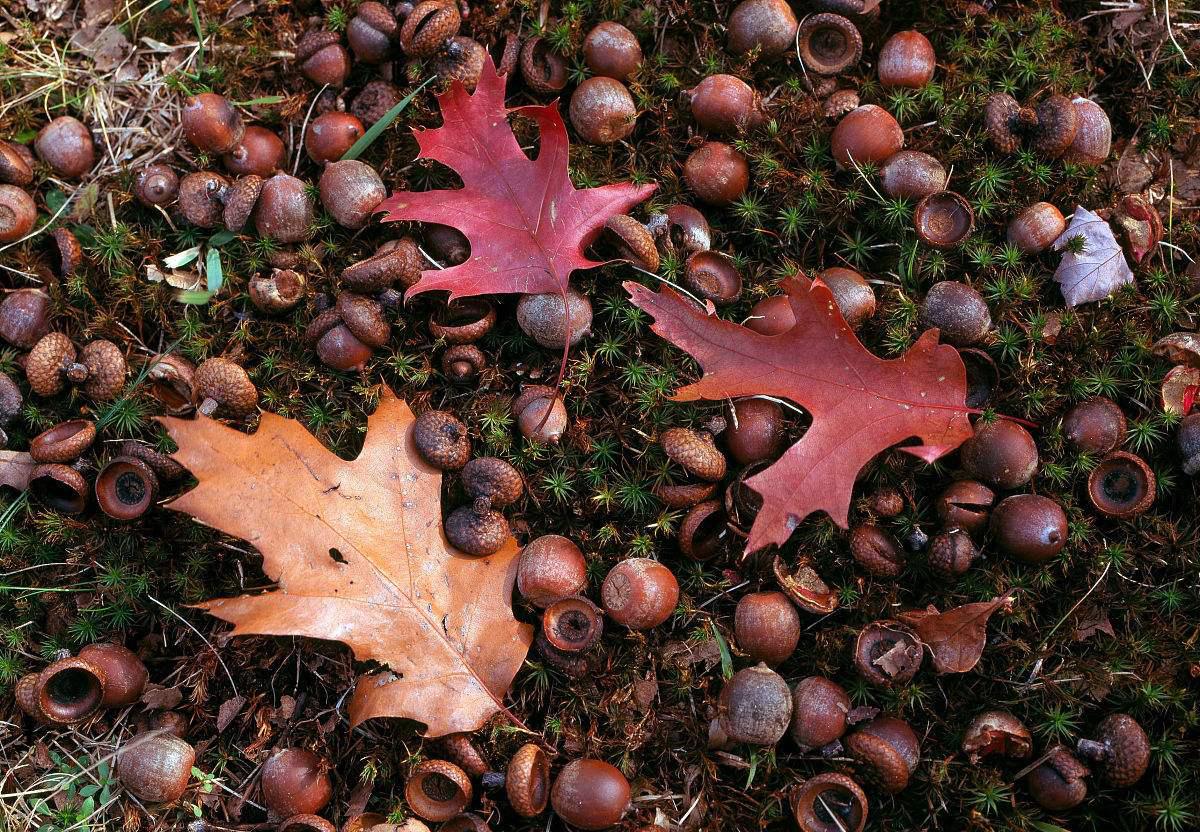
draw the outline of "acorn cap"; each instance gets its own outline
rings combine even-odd
[[[550,786],[550,766],[548,757],[536,743],[527,743],[520,748],[510,761],[506,771],[505,785],[509,800],[514,810],[523,817],[535,817],[545,810],[549,798]]]
[[[127,370],[126,360],[119,347],[110,341],[104,340],[97,340],[87,343],[79,354],[79,360],[87,369],[87,377],[82,388],[85,394],[97,401],[108,401],[114,399],[124,387]]]
[[[475,378],[487,365],[487,358],[480,349],[473,344],[457,344],[452,346],[442,355],[441,364],[442,372],[453,381],[464,382]]]
[[[1021,109],[1015,98],[1007,93],[997,93],[989,96],[985,106],[985,126],[990,140],[999,152],[1009,154],[1016,152],[1021,141],[1013,127]]]
[[[569,80],[566,61],[556,52],[545,37],[535,36],[526,40],[520,51],[519,61],[522,77],[527,85],[533,92],[543,95],[551,95],[562,90]]]
[[[303,337],[305,342],[310,346],[315,346],[324,335],[341,323],[340,315],[335,306],[322,311],[312,319],[306,328]]]
[[[82,474],[71,467],[63,464],[51,463],[36,465],[31,472],[28,490],[33,496],[52,509],[67,514],[80,514],[86,508],[88,488],[87,483]]]
[[[84,659],[77,657],[68,657],[54,662],[42,670],[38,678],[38,708],[48,721],[57,724],[69,724],[81,721],[97,711],[101,706],[106,678],[102,670]]]
[[[445,305],[431,316],[429,323],[430,332],[434,337],[443,339],[452,344],[465,344],[479,340],[493,328],[497,318],[495,304],[484,298],[473,297],[460,299]]]
[[[359,340],[371,347],[382,347],[388,342],[390,335],[390,325],[379,302],[367,296],[349,292],[343,292],[338,295],[335,308],[342,321]]]
[[[499,508],[515,503],[523,495],[524,483],[519,472],[510,464],[504,460],[493,457],[481,457],[470,460],[463,469],[461,474],[465,490],[473,498],[488,498],[492,507]]]
[[[916,736],[906,723],[891,717],[878,717],[848,736],[844,741],[849,754],[870,768],[884,790],[893,795],[905,790],[919,759],[919,744]]]
[[[76,363],[76,348],[65,334],[54,332],[43,336],[34,346],[26,358],[25,368],[27,379],[33,392],[41,396],[53,396],[62,391],[65,385],[65,371],[68,366]]]
[[[464,423],[451,413],[444,411],[432,410],[421,414],[415,421],[413,427],[413,440],[422,458],[431,465],[442,470],[457,470],[465,466],[470,456],[470,441],[468,432]]]
[[[1099,765],[1101,774],[1113,787],[1127,787],[1133,785],[1144,775],[1149,763],[1150,743],[1145,731],[1135,719],[1125,714],[1118,713],[1110,715],[1099,723],[1095,740],[1080,740],[1079,749],[1081,754]]]
[[[195,375],[195,397],[200,413],[211,416],[219,407],[234,418],[241,418],[249,415],[257,408],[258,396],[256,387],[242,367],[224,358],[209,358],[197,368]]]
[[[653,235],[645,225],[629,215],[614,215],[605,222],[605,228],[617,239],[617,246],[623,257],[642,269],[651,272],[657,272],[660,264],[660,259]]]
[[[94,488],[97,504],[105,514],[115,519],[125,521],[133,520],[145,513],[154,502],[158,492],[158,480],[150,466],[138,458],[118,456],[106,463],[97,474]]]
[[[210,171],[200,171],[187,174],[180,181],[177,200],[179,211],[188,222],[202,228],[212,228],[221,223],[224,209],[221,200],[230,183],[223,175]]]
[[[688,428],[669,428],[661,434],[659,441],[664,451],[670,459],[683,467],[691,474],[703,480],[716,481],[724,477],[726,470],[726,460],[715,444],[712,434],[705,431],[699,431]]]
[[[457,4],[444,2],[444,0],[425,0],[414,7],[405,20],[400,32],[399,38],[401,46],[408,56],[416,58],[430,57],[443,47],[446,41],[458,33],[462,20]]]
[[[798,53],[805,66],[817,75],[835,76],[859,61],[862,53],[862,37],[855,24],[843,16],[832,13],[820,13],[806,17],[800,26],[797,35],[797,47]]]
[[[7,142],[0,140],[0,183],[13,185],[22,187],[30,184],[33,179],[32,169],[20,152],[16,150],[15,146]]]
[[[485,556],[493,554],[501,548],[510,535],[508,522],[502,515],[488,507],[489,501],[485,498],[477,498],[472,505],[456,508],[445,520],[445,534],[451,545],[467,554],[475,556]]]
[[[36,463],[64,463],[76,459],[92,445],[96,436],[96,427],[93,422],[83,419],[75,419],[62,422],[41,433],[32,440],[29,447],[29,454]]]
[[[398,280],[409,286],[418,281],[423,262],[414,240],[406,237],[399,241],[397,247],[386,249],[382,246],[370,257],[352,264],[344,269],[341,274],[342,283],[351,290],[362,292],[377,292],[390,286]]]
[[[446,760],[427,760],[420,762],[405,786],[405,798],[412,812],[427,820],[439,822],[448,820],[461,812],[470,802],[473,792],[471,781],[462,769]]]
[[[238,233],[242,231],[249,219],[256,204],[264,182],[262,177],[255,175],[248,175],[238,179],[225,191],[222,198],[224,205],[223,218],[225,226],[231,232]]]
[[[81,245],[76,236],[68,229],[61,227],[54,229],[51,235],[54,245],[53,255],[56,259],[55,272],[60,278],[67,278],[73,276],[83,262],[83,253]]]
[[[715,483],[705,482],[693,482],[691,483],[658,483],[653,488],[654,495],[669,508],[679,509],[692,507],[712,497],[717,487]]]
[[[290,269],[275,269],[270,275],[260,274],[252,277],[248,285],[248,292],[253,303],[259,310],[269,314],[289,311],[305,298],[307,287],[307,279],[304,274]]]
[[[340,45],[341,37],[339,33],[326,30],[314,29],[304,33],[296,44],[295,54],[297,62],[303,63],[328,46]]]
[[[165,407],[167,413],[176,416],[188,414],[193,410],[194,384],[195,367],[189,360],[177,354],[169,353],[155,355],[150,359],[146,379],[149,383],[149,394]]]
[[[1072,144],[1078,125],[1078,114],[1070,99],[1060,94],[1047,96],[1037,107],[1037,126],[1034,132],[1032,146],[1034,150],[1049,158],[1056,158],[1062,155]]]
[[[117,452],[119,456],[136,458],[148,465],[160,481],[168,483],[181,479],[187,472],[185,468],[171,457],[135,440],[127,440],[117,445]]]

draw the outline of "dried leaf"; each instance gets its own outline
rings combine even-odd
[[[1080,610],[1076,616],[1076,624],[1074,634],[1075,641],[1080,642],[1084,641],[1098,633],[1103,633],[1111,637],[1115,637],[1114,630],[1106,610],[1098,606],[1088,605]]]
[[[1092,212],[1078,205],[1068,227],[1053,245],[1055,250],[1063,251],[1073,238],[1083,238],[1083,249],[1078,253],[1066,250],[1054,276],[1058,283],[1067,305],[1072,307],[1083,303],[1103,300],[1119,287],[1135,280],[1109,224]]]
[[[964,673],[973,669],[981,657],[986,641],[986,626],[989,619],[996,610],[1008,603],[1013,594],[1012,590],[989,602],[978,602],[957,607],[941,613],[932,604],[925,610],[899,613],[899,619],[913,628],[931,650],[935,667],[939,673]]]
[[[181,689],[177,686],[173,687],[167,687],[148,685],[141,698],[141,703],[151,710],[169,710],[178,706],[182,701],[183,697]]]
[[[0,450],[0,486],[8,486],[18,491],[25,491],[28,487],[32,470],[36,464],[28,453],[5,450]]]
[[[388,212],[383,221],[413,220],[445,224],[459,229],[470,240],[471,256],[466,262],[446,269],[423,271],[421,280],[407,292],[409,296],[436,290],[450,291],[450,299],[487,294],[564,292],[571,272],[602,265],[583,254],[611,216],[622,214],[651,195],[655,186],[624,183],[578,190],[568,176],[568,137],[557,103],[509,109],[504,104],[505,82],[488,57],[475,92],[470,95],[459,81],[437,98],[443,117],[443,127],[414,131],[423,157],[451,166],[464,182],[463,189],[397,193],[382,203],[379,210]],[[541,132],[538,157],[531,161],[520,148],[507,119],[511,111],[535,120]]]
[[[358,660],[376,662],[387,668],[360,677],[348,709],[352,726],[374,717],[399,716],[426,723],[429,737],[476,729],[503,708],[502,700],[530,648],[532,628],[513,619],[511,601],[519,549],[511,538],[496,555],[470,558],[451,548],[441,529],[441,473],[421,459],[412,440],[413,413],[387,389],[369,421],[364,446],[356,460],[344,461],[323,447],[299,422],[265,413],[255,434],[246,435],[205,417],[187,420],[164,417],[160,419],[180,448],[174,457],[197,477],[198,485],[168,505],[212,527],[250,542],[263,554],[263,569],[279,588],[265,593],[204,602],[200,607],[236,626],[232,634],[296,635],[341,641],[350,646]]]
[[[706,371],[702,379],[675,392],[676,401],[768,395],[786,399],[810,412],[813,425],[776,463],[746,481],[764,499],[750,532],[746,552],[753,552],[771,544],[782,545],[805,517],[821,510],[845,528],[855,479],[863,467],[881,451],[916,437],[922,444],[904,446],[902,450],[930,463],[955,449],[972,434],[966,403],[966,371],[958,352],[951,346],[938,344],[936,329],[925,332],[905,355],[886,361],[868,352],[845,322],[826,285],[799,276],[783,281],[796,321],[791,331],[770,337],[711,315],[668,286],[658,293],[636,283],[625,283],[634,304],[654,317],[653,331],[693,356]]]
[[[216,724],[218,734],[223,732],[233,721],[237,717],[247,700],[245,696],[238,695],[225,700],[219,708]]]

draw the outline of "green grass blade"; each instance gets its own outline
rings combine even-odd
[[[399,115],[426,86],[434,80],[430,77],[401,100],[367,130],[340,159],[340,161],[357,159],[392,123]]]

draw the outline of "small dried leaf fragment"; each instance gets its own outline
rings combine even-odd
[[[1067,305],[1073,307],[1081,304],[1105,299],[1121,286],[1134,282],[1134,276],[1116,239],[1109,224],[1094,213],[1078,205],[1068,226],[1052,247],[1065,253],[1054,275]]]
[[[932,604],[924,610],[903,612],[897,617],[903,622],[913,628],[932,652],[934,663],[938,673],[965,673],[973,669],[979,661],[986,643],[986,624],[996,610],[1008,604],[1013,594],[1012,590],[989,602],[978,602],[957,607],[941,613]]]
[[[28,453],[5,450],[0,450],[0,486],[8,486],[18,491],[25,491],[28,487],[32,471],[36,464]]]

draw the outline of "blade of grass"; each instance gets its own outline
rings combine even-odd
[[[198,50],[196,63],[198,69],[203,67],[205,50],[204,49],[204,37],[202,27],[199,16],[198,8],[195,0],[188,0],[189,13],[198,38]]]
[[[433,81],[432,77],[425,81],[402,99],[364,133],[340,159],[342,161],[357,159],[391,124],[399,115],[426,86]]]

